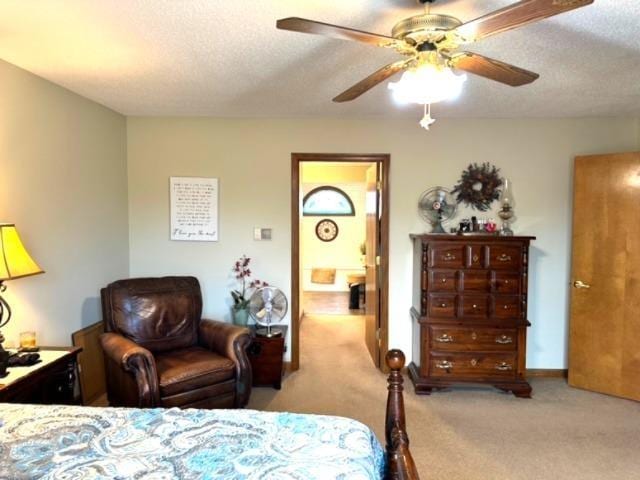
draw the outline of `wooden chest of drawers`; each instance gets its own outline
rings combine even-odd
[[[531,388],[525,379],[526,329],[530,324],[527,317],[528,255],[529,244],[535,237],[464,236],[446,235],[411,235],[414,245],[414,275],[412,316],[414,321],[413,340],[413,362],[409,366],[409,372],[417,393],[428,394],[434,389],[444,388],[456,383],[480,383],[489,384],[520,397],[530,397]]]

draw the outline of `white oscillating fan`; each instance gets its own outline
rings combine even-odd
[[[257,328],[256,335],[268,337],[280,337],[284,332],[280,329],[272,328],[272,324],[277,323],[284,319],[288,309],[288,302],[286,297],[280,289],[271,286],[267,286],[259,289],[254,292],[250,299],[249,306],[249,313],[256,323],[265,328]]]

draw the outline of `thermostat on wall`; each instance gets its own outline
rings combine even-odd
[[[272,229],[270,228],[254,228],[254,240],[271,240],[272,238]]]

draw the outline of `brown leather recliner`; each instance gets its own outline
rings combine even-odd
[[[101,290],[101,295],[105,332],[100,339],[105,355],[108,397],[111,406],[205,408],[223,408],[244,407],[250,398],[252,379],[251,368],[246,352],[250,339],[248,329],[217,321],[201,319],[202,297],[198,279],[191,277],[165,277],[161,278],[141,278],[116,281]]]

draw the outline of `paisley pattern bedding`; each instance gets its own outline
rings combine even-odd
[[[242,410],[207,410],[96,408],[88,407],[0,404],[0,479],[144,479],[153,480],[176,479],[289,479],[293,480],[326,479],[364,480],[383,478],[384,456],[380,444],[369,429],[357,421],[341,417]]]

